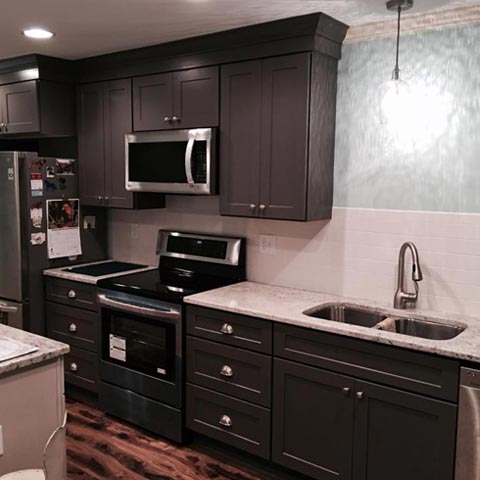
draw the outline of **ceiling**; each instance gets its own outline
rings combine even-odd
[[[321,11],[350,25],[356,25],[392,17],[391,13],[386,11],[383,0],[40,0],[15,0],[2,3],[0,19],[0,59],[31,53],[39,53],[72,59],[145,46],[272,20]],[[455,7],[479,4],[479,0],[416,0],[413,12],[418,13],[434,9]],[[41,26],[54,31],[56,35],[51,40],[35,41],[24,37],[20,32],[24,27]]]

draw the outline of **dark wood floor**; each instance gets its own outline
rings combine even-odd
[[[180,447],[105,415],[96,409],[77,402],[69,401],[67,407],[69,414],[67,436],[68,480],[109,480],[113,479],[132,480],[202,480],[206,479],[225,480],[267,480],[221,462],[209,456],[186,447]]]

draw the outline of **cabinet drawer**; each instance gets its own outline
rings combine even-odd
[[[272,362],[271,357],[192,337],[187,337],[187,381],[223,393],[264,406],[270,407],[271,399],[271,376]]]
[[[54,278],[46,278],[46,294],[47,300],[54,302],[94,311],[96,310],[96,286],[94,285]]]
[[[65,382],[69,384],[89,390],[93,392],[97,392],[98,374],[98,359],[97,355],[91,352],[81,349],[75,347],[71,347],[70,353],[65,356],[64,366],[65,370]]]
[[[270,456],[270,410],[193,385],[187,383],[186,420],[187,428],[268,460]]]
[[[323,368],[378,383],[454,402],[457,401],[459,374],[459,362],[449,359],[403,349],[350,338],[328,333],[281,324],[274,324],[274,351],[276,356]]]
[[[199,307],[189,307],[187,309],[187,333],[210,340],[263,353],[271,353],[272,349],[272,324],[268,321],[227,312]]]
[[[82,348],[89,351],[96,352],[98,348],[96,324],[97,324],[97,317],[95,312],[80,309],[53,303],[46,301],[47,333],[49,337],[76,347]]]

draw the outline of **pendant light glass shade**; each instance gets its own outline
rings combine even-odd
[[[407,122],[409,117],[409,113],[411,110],[411,90],[407,82],[400,79],[392,79],[380,85],[378,92],[379,94],[379,117],[381,125],[391,124],[396,127],[401,127],[402,123]]]
[[[390,0],[387,4],[387,9],[391,11],[396,11],[398,15],[397,22],[396,55],[396,61],[392,76],[392,79],[380,85],[378,93],[379,95],[379,119],[381,124],[391,123],[396,127],[401,127],[402,122],[408,121],[408,116],[411,106],[411,92],[408,84],[404,81],[400,79],[399,56],[400,38],[401,16],[402,11],[410,9],[413,5],[413,0]]]

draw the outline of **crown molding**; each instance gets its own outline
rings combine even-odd
[[[480,5],[471,6],[445,10],[439,10],[431,13],[411,14],[407,14],[402,17],[402,34],[411,34],[423,31],[439,30],[447,28],[471,25],[480,24]],[[344,43],[356,43],[366,41],[395,37],[396,35],[397,24],[396,19],[386,21],[374,22],[362,25],[353,26],[349,29]]]

